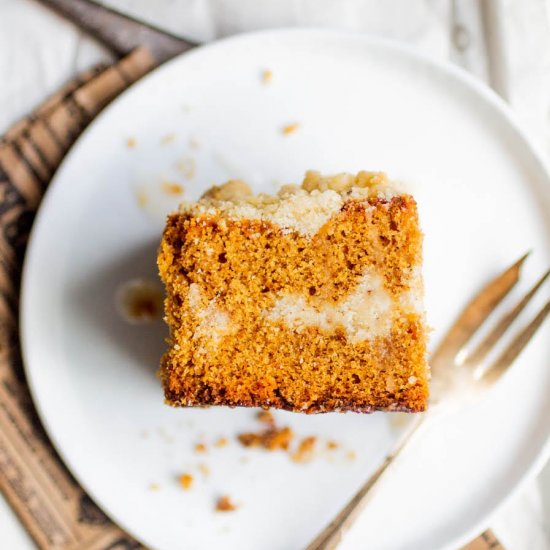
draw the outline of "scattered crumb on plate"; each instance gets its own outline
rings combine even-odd
[[[210,474],[210,469],[208,465],[204,463],[200,463],[199,465],[198,463],[198,469],[205,478],[209,476]]]
[[[161,138],[161,144],[165,145],[174,142],[176,138],[176,134],[174,133],[169,133]]]
[[[350,461],[354,461],[357,457],[357,456],[356,452],[352,450],[353,451],[349,451],[346,455],[346,458]]]
[[[195,446],[195,452],[201,454],[203,454],[207,452],[207,448],[205,444],[203,443],[197,443]]]
[[[134,138],[131,137],[126,140],[126,144],[127,148],[133,149],[134,148],[137,146],[137,142],[135,138]]]
[[[278,428],[274,426],[268,428],[259,432],[251,432],[239,434],[237,437],[238,441],[245,447],[259,447],[270,451],[279,450],[288,450],[289,446],[294,434],[289,427]]]
[[[221,437],[214,443],[215,447],[221,448],[227,446],[229,442],[229,440],[225,437]]]
[[[299,463],[309,462],[313,457],[313,453],[317,442],[317,438],[313,436],[309,436],[301,440],[297,449],[291,456],[292,460]]]
[[[327,449],[330,450],[336,450],[339,446],[339,445],[336,441],[332,440],[329,440],[326,445]]]
[[[196,170],[196,163],[194,159],[190,157],[185,157],[177,161],[175,166],[178,171],[188,180],[193,178],[195,174]]]
[[[184,190],[183,186],[175,182],[163,181],[161,185],[161,188],[164,193],[168,195],[177,196],[183,194]]]
[[[272,70],[268,69],[264,69],[266,70],[263,70],[261,76],[261,80],[263,84],[268,84],[272,82],[273,78],[273,74]]]
[[[184,473],[179,476],[178,480],[180,485],[184,490],[188,490],[192,487],[193,481],[193,476],[187,473]]]
[[[232,501],[229,496],[225,495],[218,498],[216,503],[215,510],[221,512],[228,512],[235,511],[238,507]]]
[[[136,278],[122,283],[117,289],[115,295],[115,303],[117,310],[123,319],[131,324],[139,324],[148,323],[159,320],[162,316],[163,312],[163,293],[159,285],[149,280]]]
[[[271,412],[267,410],[262,410],[257,413],[257,420],[262,423],[273,425],[275,424],[275,420]]]
[[[136,200],[139,207],[142,208],[146,207],[148,203],[148,197],[145,191],[141,189],[137,189],[135,193]]]
[[[149,486],[149,490],[153,492],[155,492],[159,490],[160,488],[159,484],[155,483],[151,483]]]
[[[282,128],[282,132],[284,135],[288,135],[293,133],[299,129],[300,125],[300,124],[296,122],[295,123],[289,124],[285,126]]]

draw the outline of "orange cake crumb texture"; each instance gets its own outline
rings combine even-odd
[[[215,510],[221,512],[228,512],[235,511],[238,507],[234,504],[229,496],[226,495],[219,497],[216,503]]]
[[[207,452],[207,448],[205,444],[203,443],[197,443],[195,446],[195,452],[201,454],[203,454]]]
[[[267,410],[263,410],[257,413],[257,420],[262,423],[266,424],[274,426],[273,425],[275,424],[275,420],[271,412]]]
[[[229,441],[226,437],[220,437],[215,443],[214,445],[219,448],[222,448],[228,445]]]
[[[259,432],[252,432],[239,434],[238,439],[241,444],[246,447],[260,447],[269,450],[287,450],[293,437],[293,431],[288,427],[279,428],[272,426]]]
[[[337,305],[357,288],[363,274],[369,270],[380,276],[386,294],[397,302],[409,289],[412,268],[421,264],[422,236],[418,223],[416,203],[409,194],[389,197],[373,196],[346,200],[340,209],[313,235],[283,229],[274,223],[258,219],[224,219],[216,211],[196,217],[185,211],[169,215],[158,255],[160,274],[167,290],[165,309],[170,332],[171,347],[162,359],[161,374],[167,403],[176,406],[216,405],[273,407],[310,413],[336,410],[366,412],[377,410],[423,411],[427,406],[428,384],[426,357],[426,333],[422,312],[407,312],[394,319],[388,334],[356,342],[349,341],[342,327],[329,332],[312,325],[298,331],[266,316],[280,296],[300,295],[311,308],[321,308],[325,304]],[[209,336],[220,327],[225,327],[215,339]]]
[[[256,420],[263,424],[267,424],[268,427],[256,432],[246,432],[237,435],[237,439],[245,448],[260,448],[266,451],[280,451],[287,452],[290,459],[296,463],[306,463],[323,455],[320,451],[318,443],[320,437],[312,436],[306,436],[299,440],[297,444],[294,444],[295,436],[294,432],[288,427],[279,427],[276,423],[274,416],[268,411],[260,411],[256,416]],[[325,446],[327,451],[334,451],[342,446],[334,440],[328,440]],[[355,457],[355,452],[351,450],[346,453],[346,459],[351,452]]]
[[[163,192],[168,195],[173,195],[177,196],[182,194],[184,190],[182,186],[179,183],[167,181],[163,181],[161,187]]]
[[[193,483],[193,476],[189,474],[185,473],[181,475],[180,474],[179,480],[180,486],[185,490],[186,490],[190,489]]]
[[[313,436],[309,436],[301,440],[299,444],[298,449],[293,453],[291,457],[294,462],[308,462],[312,459],[317,440],[317,438]]]
[[[282,133],[285,135],[288,135],[295,132],[300,127],[300,123],[295,122],[284,126],[282,129]]]

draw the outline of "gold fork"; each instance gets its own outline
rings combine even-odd
[[[449,412],[480,396],[504,374],[533,336],[550,312],[550,300],[546,303],[533,319],[518,333],[494,360],[486,360],[512,323],[524,309],[550,275],[550,270],[545,273],[517,304],[500,318],[484,338],[471,350],[467,349],[467,344],[497,306],[518,282],[521,268],[529,254],[526,254],[513,265],[485,286],[470,302],[461,313],[432,356],[430,361],[432,376],[430,404],[429,411],[417,416],[404,435],[371,476],[327,527],[307,546],[307,550],[330,550],[335,549],[366,503],[372,490],[380,479],[422,426],[426,427],[429,419]]]

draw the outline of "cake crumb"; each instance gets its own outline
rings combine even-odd
[[[300,123],[295,122],[287,125],[282,128],[282,132],[284,135],[288,135],[294,133],[300,127]]]
[[[273,78],[273,71],[269,69],[266,69],[262,71],[261,79],[262,83],[267,85],[268,84],[272,82]]]
[[[303,439],[300,443],[297,450],[292,454],[291,459],[295,462],[301,463],[308,462],[312,459],[315,447],[317,440],[317,438],[313,436],[310,436]]]
[[[198,464],[198,469],[205,478],[207,478],[210,474],[210,469],[207,464],[203,463],[199,463],[201,464]]]
[[[215,443],[214,445],[219,448],[222,448],[228,445],[229,442],[227,438],[225,437],[220,437]]]
[[[228,512],[235,511],[238,507],[234,504],[229,496],[225,495],[218,498],[216,505],[215,510],[221,512]]]
[[[278,428],[273,426],[256,433],[252,432],[239,434],[237,437],[238,441],[245,447],[259,447],[270,451],[279,450],[288,450],[289,446],[294,434],[289,427]]]
[[[174,133],[169,133],[161,138],[161,144],[165,145],[174,142],[176,138],[176,134]]]
[[[195,446],[195,452],[201,454],[203,454],[207,452],[207,448],[205,444],[203,443],[197,443]]]
[[[175,196],[180,195],[184,192],[183,186],[175,182],[163,181],[161,187],[162,191],[166,194]]]
[[[119,313],[124,320],[131,324],[138,324],[149,323],[160,319],[162,315],[163,305],[163,294],[160,288],[154,282],[143,279],[132,279],[121,284],[118,288],[115,294],[115,304]]]
[[[349,451],[346,455],[347,460],[352,461],[356,460],[357,456],[356,452],[352,450],[353,451]]]
[[[180,475],[178,479],[180,485],[184,490],[188,490],[190,489],[192,485],[194,480],[193,476],[187,473],[183,473],[185,474]]]
[[[135,194],[137,203],[140,208],[144,208],[147,206],[148,202],[148,197],[144,190],[137,190]]]
[[[186,157],[179,160],[176,164],[176,169],[188,180],[193,178],[196,172],[196,164],[194,159],[190,157]]]
[[[159,484],[155,483],[151,483],[149,486],[149,490],[153,492],[155,492],[159,491],[160,487]]]
[[[326,445],[327,449],[330,450],[336,450],[339,446],[340,445],[336,442],[332,440],[329,440]]]
[[[134,148],[137,146],[137,142],[135,138],[134,138],[131,137],[126,140],[126,144],[127,148],[133,149]]]
[[[266,410],[262,410],[257,413],[257,419],[259,422],[273,426],[275,424],[275,420],[273,415],[270,411]]]

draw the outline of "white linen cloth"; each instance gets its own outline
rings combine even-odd
[[[143,19],[176,34],[199,41],[206,41],[244,31],[272,27],[295,26],[319,26],[352,29],[405,42],[434,58],[459,64],[496,89],[509,103],[537,147],[550,159],[550,0],[374,0],[107,0],[106,4]],[[73,26],[33,0],[0,0],[0,134],[78,72],[99,61],[112,59],[108,52]],[[507,503],[493,518],[490,525],[508,550],[550,550],[550,466],[542,474]],[[33,543],[0,496],[0,546],[12,549],[33,548]]]

